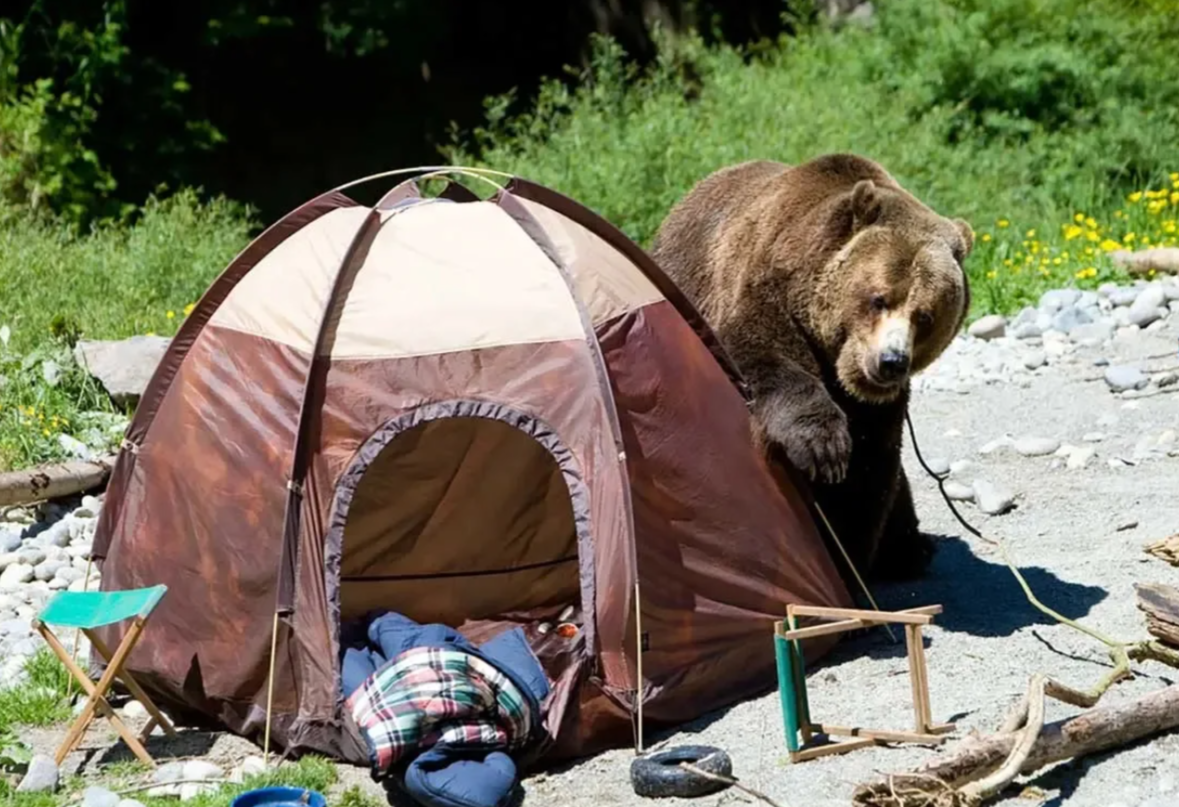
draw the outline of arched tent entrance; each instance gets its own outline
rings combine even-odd
[[[338,568],[339,589],[331,604],[341,620],[350,620],[380,608],[412,613],[416,620],[458,625],[509,616],[528,620],[592,602],[593,567],[578,560],[593,557],[588,518],[588,495],[573,456],[552,430],[530,416],[474,401],[452,401],[426,406],[385,424],[364,443],[337,485],[326,550],[329,577]],[[592,618],[584,628],[592,634]]]
[[[128,666],[160,700],[252,736],[269,727],[279,745],[365,763],[367,755],[339,706],[341,622],[372,608],[402,608],[411,619],[442,617],[475,640],[511,623],[523,625],[553,684],[546,718],[554,758],[630,741],[636,711],[658,725],[680,722],[774,685],[770,626],[789,602],[844,606],[851,601],[811,519],[801,490],[779,483],[750,443],[747,401],[740,377],[701,318],[642,250],[585,207],[535,184],[511,177],[484,199],[454,182],[436,197],[407,180],[365,206],[338,189],[310,201],[259,236],[211,286],[172,343],[136,410],[111,480],[93,548],[109,589],[164,582],[171,588]],[[536,620],[573,597],[583,628],[571,639],[537,633]],[[498,497],[497,519],[477,519],[479,496]],[[505,594],[488,583],[506,577],[528,582]],[[479,483],[484,467],[501,473]]]

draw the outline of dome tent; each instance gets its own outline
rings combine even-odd
[[[772,470],[752,446],[744,384],[705,322],[646,254],[604,219],[565,196],[516,176],[501,180],[485,199],[450,175],[486,183],[497,173],[422,168],[367,206],[336,188],[302,205],[259,235],[215,280],[177,333],[139,403],[111,476],[93,547],[105,590],[166,583],[169,589],[126,667],[162,706],[251,737],[268,728],[278,745],[366,765],[368,754],[342,705],[339,667],[343,625],[379,608],[457,627],[476,643],[521,625],[554,685],[545,707],[550,757],[587,753],[631,740],[635,710],[649,724],[674,725],[774,686],[773,622],[789,602],[844,607],[852,601],[820,538],[803,491]],[[536,627],[571,611],[575,635]],[[101,638],[116,644],[124,627],[115,624]]]

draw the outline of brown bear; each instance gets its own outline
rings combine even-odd
[[[901,187],[878,163],[856,155],[829,154],[797,166],[758,160],[721,169],[701,181],[668,213],[651,248],[655,259],[699,309],[751,386],[754,439],[774,463],[785,460],[812,479],[814,496],[862,575],[879,579],[917,576],[924,572],[933,553],[932,541],[921,533],[900,457],[910,378],[941,355],[962,325],[969,306],[969,287],[962,263],[973,247],[973,233],[966,221],[942,217]]]

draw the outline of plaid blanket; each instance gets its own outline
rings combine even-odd
[[[424,647],[408,650],[385,664],[345,701],[356,723],[367,739],[376,776],[384,775],[399,759],[437,744],[514,751],[527,742],[532,721],[531,708],[525,696],[507,676],[481,658],[459,650],[437,647]]]

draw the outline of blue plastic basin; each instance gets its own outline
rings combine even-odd
[[[241,794],[232,801],[231,807],[327,807],[326,799],[322,794],[305,788],[275,786],[251,790]]]

